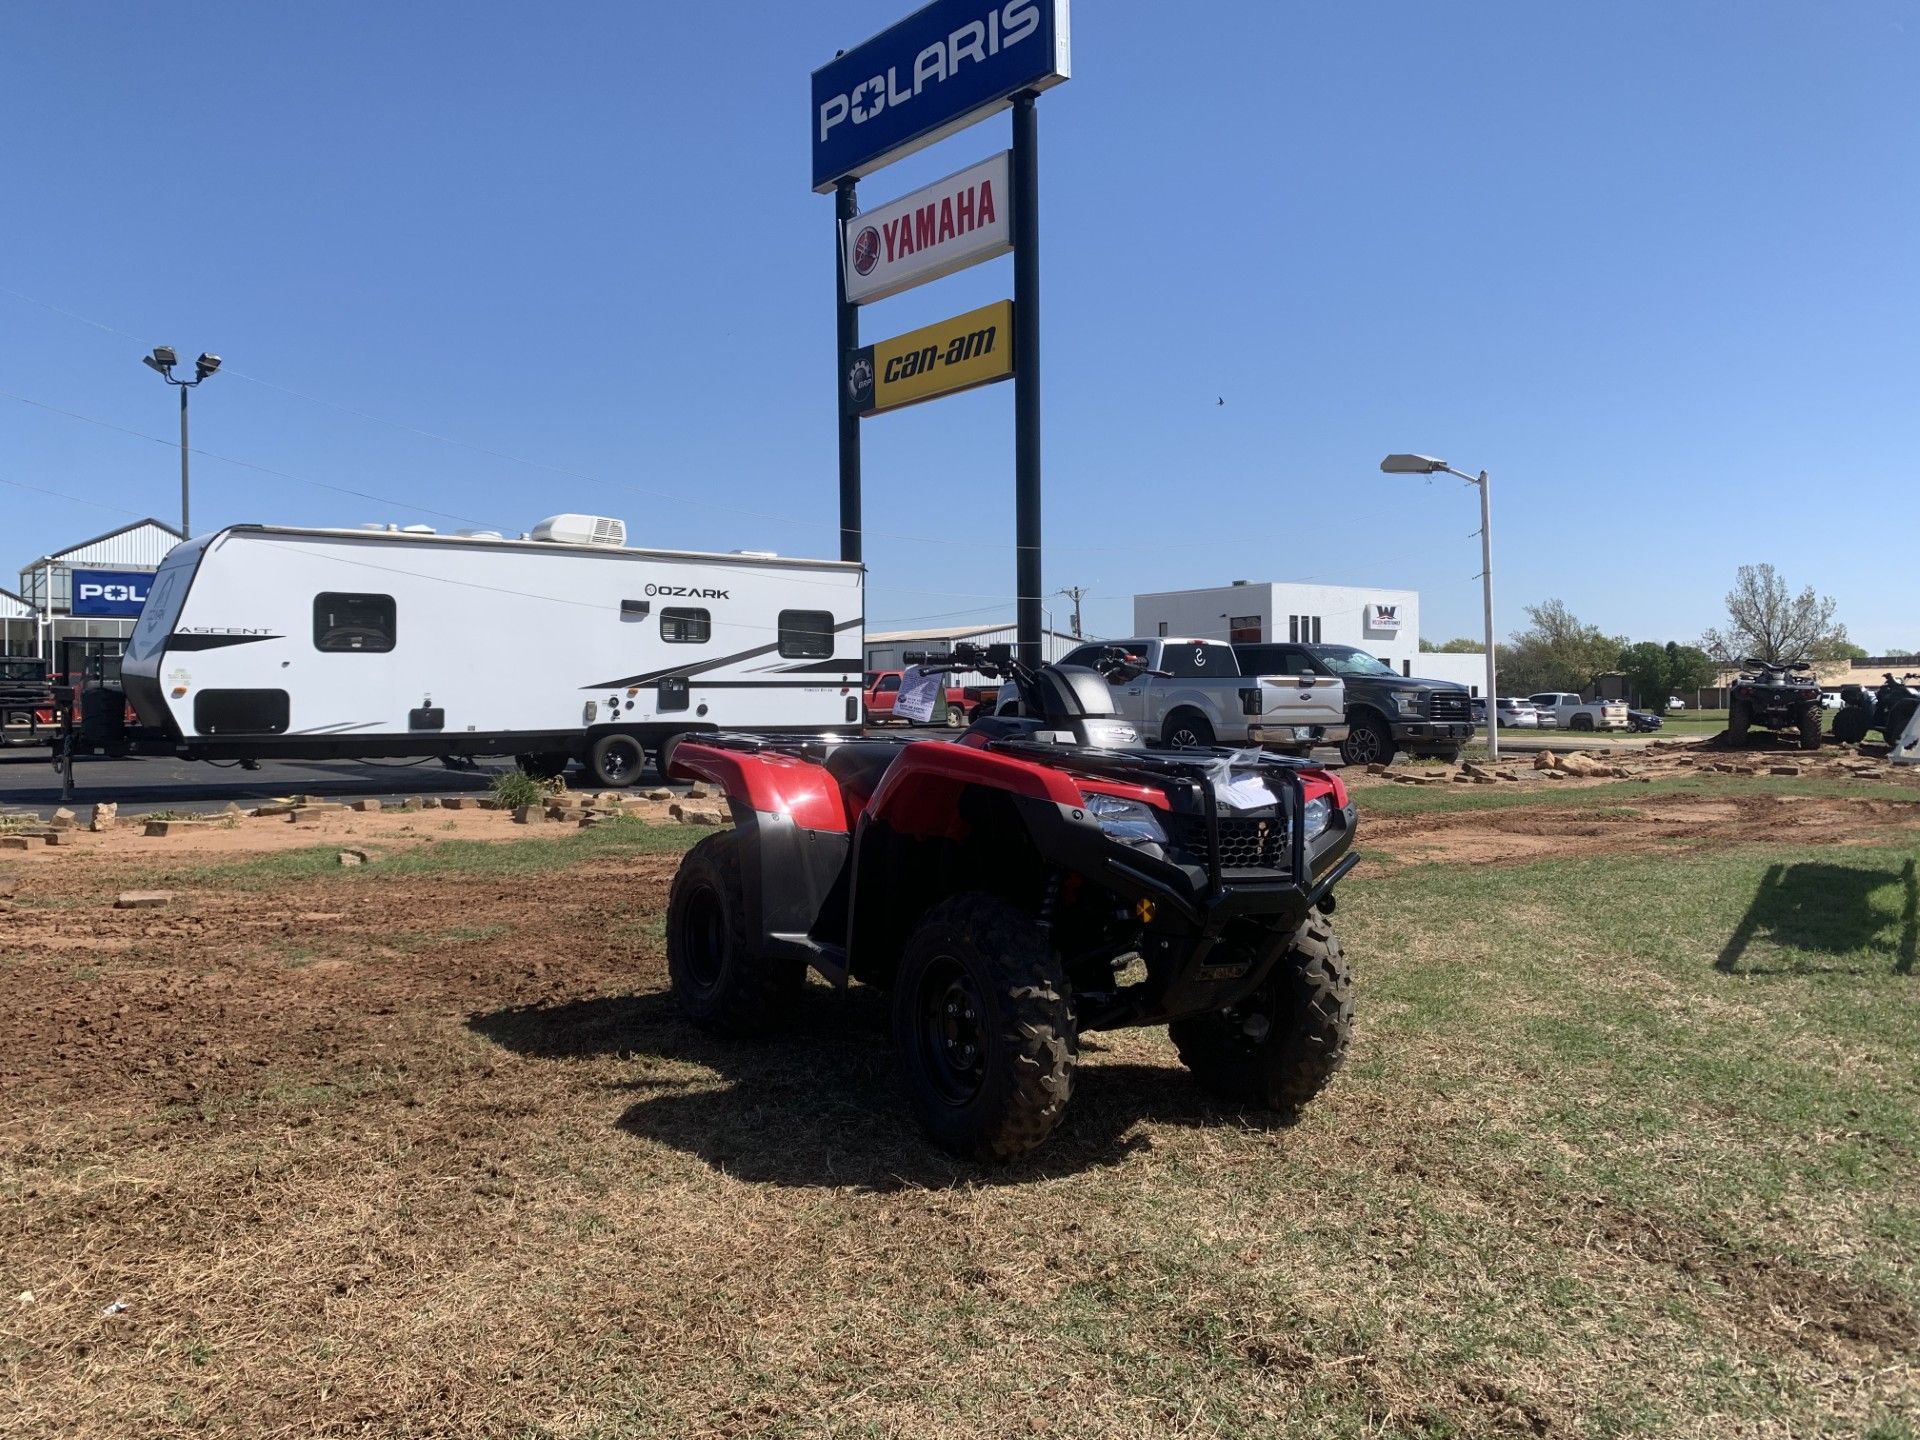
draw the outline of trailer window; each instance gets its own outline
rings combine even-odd
[[[389,652],[395,648],[396,628],[396,608],[394,599],[388,595],[323,592],[314,598],[314,645],[321,652]]]
[[[778,653],[784,658],[831,658],[834,650],[834,618],[830,612],[807,610],[782,610],[778,618]]]
[[[711,625],[710,612],[704,608],[666,607],[660,613],[661,640],[672,643],[707,643],[711,637]]]

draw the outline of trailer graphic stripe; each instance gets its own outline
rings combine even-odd
[[[165,645],[166,650],[184,652],[202,651],[267,640],[274,640],[286,637],[273,634],[220,634],[176,633],[168,636]]]
[[[580,686],[581,690],[610,690],[631,687],[643,687],[671,677],[692,677],[777,651],[780,642],[776,641],[698,664],[668,667],[654,671]],[[864,627],[864,615],[834,626],[834,633]],[[847,667],[854,670],[860,668],[856,665]]]

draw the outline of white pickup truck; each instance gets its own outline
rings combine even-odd
[[[1148,673],[1109,682],[1116,710],[1149,738],[1175,745],[1253,745],[1305,755],[1316,744],[1341,742],[1347,736],[1344,684],[1338,677],[1319,675],[1243,675],[1232,646],[1222,641],[1178,638],[1133,638],[1086,644],[1063,656],[1062,665],[1089,665],[1103,653],[1116,648],[1137,659]]]
[[[1585,701],[1577,694],[1569,692],[1541,692],[1528,697],[1528,702],[1539,710],[1539,727],[1579,731],[1628,729],[1628,707],[1625,701]]]

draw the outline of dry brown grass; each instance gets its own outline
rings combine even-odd
[[[1488,913],[1458,911],[1448,871],[1407,866],[1353,887],[1340,917],[1361,973],[1362,1023],[1353,1064],[1298,1127],[1217,1112],[1188,1081],[1158,1031],[1090,1037],[1070,1119],[1035,1161],[1003,1171],[959,1166],[925,1147],[896,1094],[879,996],[810,986],[791,1034],[756,1047],[718,1042],[682,1024],[665,1003],[658,920],[672,858],[608,845],[528,876],[454,867],[384,875],[287,874],[266,894],[205,876],[162,918],[100,909],[111,873],[39,869],[0,938],[17,1037],[0,1068],[0,1383],[8,1430],[27,1435],[1126,1436],[1905,1434],[1898,1413],[1920,1402],[1915,1366],[1916,1086],[1896,1007],[1913,1002],[1880,965],[1846,992],[1716,974],[1722,869],[1700,868],[1701,913],[1595,926],[1550,865],[1505,868]],[[1817,1037],[1777,1096],[1707,1063],[1747,1033]],[[1645,856],[1616,860],[1615,885],[1644,883]],[[1515,967],[1511,948],[1545,936],[1561,945]],[[1850,1003],[1877,1017],[1849,1032]]]

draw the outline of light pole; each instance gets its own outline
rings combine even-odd
[[[1391,474],[1419,474],[1448,473],[1478,487],[1481,511],[1482,569],[1485,636],[1485,706],[1489,760],[1498,761],[1498,706],[1492,577],[1490,509],[1490,483],[1487,471],[1481,470],[1476,477],[1455,469],[1442,460],[1414,454],[1390,454],[1381,463],[1381,471]]]
[[[179,362],[175,350],[169,346],[157,346],[149,355],[142,357],[143,362],[179,390],[181,498],[181,534],[183,540],[189,537],[189,454],[188,431],[188,391],[218,371],[222,362],[219,356],[203,352],[196,361],[195,378],[189,381],[178,378],[171,372]]]

